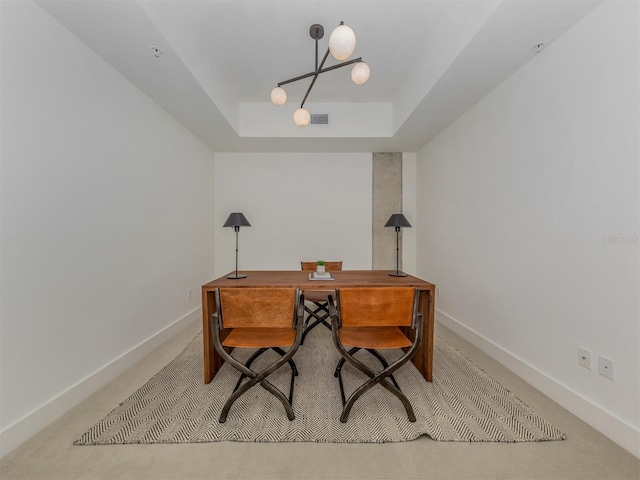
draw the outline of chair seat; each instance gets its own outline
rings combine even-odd
[[[281,347],[287,347],[291,346],[295,343],[296,333],[293,329],[281,328],[234,328],[221,343],[225,347],[256,348],[264,348],[276,346]]]
[[[340,341],[344,345],[361,348],[370,349],[394,349],[398,348],[411,347],[414,343],[397,327],[343,327],[339,332]]]
[[[305,301],[320,302],[328,302],[328,294],[334,294],[334,290],[304,290]]]

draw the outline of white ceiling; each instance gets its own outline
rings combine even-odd
[[[543,41],[547,47],[602,0],[504,0],[500,1],[370,0],[315,1],[311,0],[91,0],[41,0],[37,3],[215,151],[416,151],[521,66],[536,57],[533,46]],[[315,47],[308,28],[316,22],[325,26],[325,37],[319,41],[319,56],[325,53],[330,32],[341,20],[352,28],[358,39],[353,57],[361,56],[371,69],[371,79],[363,86],[355,86],[350,79],[350,66],[320,74],[305,105],[312,113],[329,113],[329,125],[294,126],[292,117],[310,83],[310,78],[285,86],[290,101],[280,108],[269,103],[270,90],[279,82],[314,70]],[[152,45],[164,52],[159,58],[153,55]],[[326,66],[339,63],[329,57]]]

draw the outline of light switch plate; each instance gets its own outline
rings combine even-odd
[[[607,358],[599,355],[599,374],[613,381],[614,379],[614,364],[613,360]]]
[[[590,370],[591,370],[592,366],[591,358],[592,356],[591,351],[583,347],[578,347],[578,361],[579,365],[580,365]]]

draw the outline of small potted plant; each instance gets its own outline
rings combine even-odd
[[[318,260],[316,264],[316,272],[321,275],[325,273],[325,261],[321,260]]]

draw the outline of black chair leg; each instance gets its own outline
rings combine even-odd
[[[384,357],[375,349],[365,349],[370,353],[378,359],[384,369],[388,368],[388,363]],[[334,373],[334,377],[340,378],[342,368],[345,362],[345,358],[341,358],[338,364]],[[396,388],[400,391],[400,388],[394,376],[390,374],[390,378]],[[360,349],[354,346],[348,353],[352,355]],[[342,395],[344,405],[345,401],[344,392]]]
[[[267,348],[261,348],[255,351],[245,363],[246,368],[250,368],[253,361],[257,359],[261,355],[269,349]],[[289,359],[288,362],[292,370],[293,376],[298,376],[298,371],[295,362],[291,359]],[[234,392],[239,388],[242,382],[248,376],[242,373],[235,386]],[[277,347],[270,348],[282,356],[286,354],[281,348]]]
[[[416,421],[415,413],[407,397],[400,389],[397,385],[397,382],[393,379],[394,386],[388,382],[387,378],[392,377],[392,373],[403,365],[410,359],[410,355],[405,355],[378,373],[374,372],[352,355],[358,348],[354,347],[347,352],[344,348],[338,348],[343,358],[342,360],[346,360],[350,363],[357,369],[369,376],[369,380],[359,387],[345,400],[345,396],[341,370],[337,370],[343,405],[343,410],[340,419],[341,423],[346,423],[353,405],[363,394],[377,384],[381,384],[386,389],[401,401],[407,414],[409,421],[414,422]],[[373,354],[380,360],[381,356]],[[388,363],[384,359],[384,363]]]
[[[295,417],[292,406],[292,400],[293,396],[295,375],[292,368],[290,389],[288,399],[279,389],[265,378],[274,372],[284,364],[289,362],[293,354],[290,349],[283,357],[261,372],[255,372],[251,370],[244,364],[225,352],[223,356],[227,362],[231,363],[236,369],[240,370],[245,377],[248,377],[248,381],[243,383],[239,388],[235,390],[225,403],[221,412],[219,419],[219,423],[225,423],[229,410],[236,400],[248,390],[257,384],[259,384],[266,390],[275,396],[282,404],[285,409],[288,419],[292,421]],[[297,349],[298,343],[293,346]],[[297,337],[297,343],[301,335]]]
[[[378,359],[381,363],[383,367],[383,369],[388,369],[389,365],[386,360],[377,350],[373,349],[365,349]],[[389,377],[392,381],[395,387],[399,390],[400,390],[400,388],[396,381],[392,373]]]
[[[405,409],[409,421],[414,422],[417,420],[411,404],[405,394],[396,389],[387,382],[385,375],[378,374],[373,376],[369,381],[362,385],[352,393],[347,401],[344,405],[340,420],[343,423],[347,423],[352,406],[360,397],[374,386],[379,383],[398,398],[402,403]]]
[[[314,310],[306,306],[304,308],[305,312],[309,315],[305,321],[301,343],[301,345],[304,344],[304,341],[308,333],[313,329],[320,324],[324,324],[330,331],[331,327],[327,320],[329,317],[327,303],[313,302],[317,308]],[[316,319],[311,323],[312,318]]]
[[[266,348],[260,348],[253,353],[245,363],[246,368],[250,368],[252,363],[256,359],[266,351],[269,350]],[[240,386],[242,382],[247,376],[243,373],[242,373],[239,378],[234,388],[233,392],[235,392]]]
[[[236,400],[249,389],[258,383],[264,388],[275,396],[282,404],[285,409],[288,419],[292,421],[295,417],[291,404],[280,390],[268,381],[264,379],[264,372],[262,372],[256,377],[263,377],[262,381],[255,378],[250,378],[250,380],[244,384],[228,398],[223,408],[219,418],[219,423],[225,423],[229,410]],[[293,387],[289,389],[291,394]]]
[[[295,363],[293,359],[289,359],[288,362],[292,370],[292,372],[294,376],[298,376],[298,371]],[[272,347],[272,351],[273,350],[277,353],[283,356],[286,354],[280,347]]]

